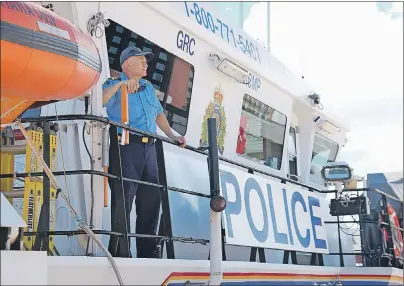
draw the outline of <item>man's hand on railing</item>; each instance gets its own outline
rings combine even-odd
[[[156,123],[159,128],[166,134],[166,136],[175,142],[178,142],[179,146],[182,148],[186,146],[186,142],[185,137],[181,136],[178,136],[174,134],[175,130],[173,130],[170,126],[164,113],[165,112],[161,112],[156,118]]]
[[[179,143],[179,147],[184,148],[186,145],[186,140],[184,136],[173,136],[169,139],[173,139],[172,140]]]

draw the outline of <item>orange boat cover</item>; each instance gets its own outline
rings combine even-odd
[[[98,81],[101,70],[101,59],[97,48],[90,35],[82,32],[68,21],[55,13],[35,3],[29,2],[1,2],[1,73],[1,124],[10,123],[31,105],[37,101],[66,100],[80,96],[88,92]]]

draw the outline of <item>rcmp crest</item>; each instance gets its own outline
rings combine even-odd
[[[223,93],[219,87],[215,88],[214,93],[214,100],[208,106],[205,112],[205,115],[203,119],[201,139],[200,140],[200,147],[208,147],[208,137],[207,118],[216,118],[217,130],[217,141],[219,153],[222,155],[224,150],[224,140],[226,132],[226,118],[224,108],[222,105],[223,97]]]

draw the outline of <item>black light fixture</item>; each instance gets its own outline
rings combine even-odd
[[[309,99],[311,99],[311,102],[313,106],[317,107],[321,110],[323,109],[323,105],[320,102],[320,95],[314,92],[309,95],[308,96]]]

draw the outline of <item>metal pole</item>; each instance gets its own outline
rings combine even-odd
[[[344,267],[344,263],[342,245],[341,241],[340,224],[339,216],[337,216],[338,235],[339,248],[340,266],[343,267]],[[336,190],[335,194],[335,198],[338,199],[338,195],[342,193],[343,187],[341,183],[335,183]]]
[[[209,150],[208,163],[210,183],[211,193],[211,200],[210,205],[211,209],[210,214],[210,276],[209,285],[220,285],[222,280],[223,273],[222,272],[222,244],[221,221],[221,211],[223,211],[226,205],[224,198],[220,196],[219,181],[219,169],[218,158],[217,139],[216,118],[209,118],[207,122],[208,124],[208,134]]]
[[[15,155],[24,154],[26,153],[26,144],[21,144],[23,145],[20,145],[0,146],[0,149],[2,153],[10,153]]]
[[[38,230],[35,241],[33,249],[36,250],[40,250],[48,252],[49,248],[49,234],[48,236],[49,228],[50,206],[50,188],[51,186],[50,181],[50,177],[45,173],[43,177],[43,188],[42,193],[43,201],[42,206],[36,206],[41,208],[38,222],[37,226]],[[50,140],[51,128],[50,130],[51,122],[43,122],[43,156],[42,160],[46,166],[50,166]]]
[[[95,229],[102,229],[103,225],[104,196],[99,194],[104,188],[104,178],[92,175],[90,176],[84,176],[94,183],[92,187],[94,193],[92,205],[93,205],[93,220],[91,226]],[[102,146],[103,130],[105,125],[95,121],[91,123],[90,133],[91,143],[91,147],[89,146],[92,157],[93,163],[91,166],[94,171],[104,171],[102,159],[103,151]],[[103,110],[102,95],[103,93],[101,84],[96,84],[91,91],[91,96],[89,97],[90,109],[90,115],[103,116]],[[89,248],[95,256],[101,256],[103,252],[96,241],[93,238],[90,242]],[[106,52],[102,41],[105,41],[105,37],[98,38],[96,37],[92,37],[93,41],[99,49],[102,54]],[[87,204],[87,213],[90,213],[91,209],[91,204]],[[80,25],[83,30],[86,30],[86,25]],[[102,240],[102,236],[97,235],[97,240]],[[98,3],[93,7],[103,4]],[[90,223],[89,219],[87,223]]]
[[[270,12],[270,1],[266,2],[267,6],[267,21],[266,25],[267,29],[267,40],[265,44],[267,49],[269,53],[270,51],[270,39],[271,35],[270,30],[271,24],[270,26],[271,21]]]
[[[359,207],[359,214],[358,218],[359,222],[359,231],[361,248],[360,251],[361,249],[362,266],[365,267],[366,267],[366,260],[364,254],[364,244],[363,231],[362,214],[362,205],[360,200]],[[360,195],[359,197],[359,191],[357,191],[357,195],[359,199]]]
[[[42,207],[44,210],[43,214],[44,214],[43,220],[44,226],[44,231],[47,232],[49,231],[50,221],[49,222],[50,212],[50,179],[46,174],[43,178],[43,202]],[[50,153],[50,144],[51,126],[51,122],[44,122],[43,127],[43,158],[46,165],[50,167],[50,160],[51,162]],[[49,236],[45,234],[43,241],[42,250],[47,251],[49,250]]]
[[[2,190],[1,193],[7,198],[24,198],[24,190],[17,190],[13,189],[15,190],[9,192],[5,191],[3,192]]]

